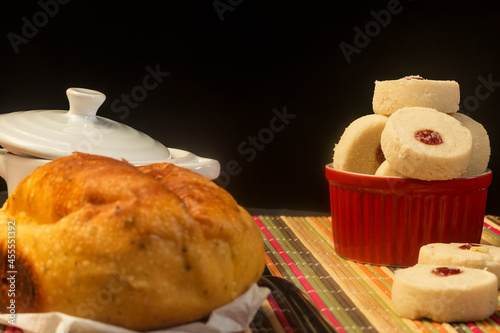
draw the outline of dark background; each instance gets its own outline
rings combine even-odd
[[[460,83],[463,111],[482,123],[489,132],[492,146],[491,170],[500,170],[498,137],[500,94],[500,1],[459,2],[411,0],[391,1],[252,1],[248,0],[192,1],[103,1],[61,0],[23,1],[6,0],[0,3],[1,44],[0,61],[0,113],[22,110],[68,108],[65,92],[68,87],[86,87],[106,93],[107,99],[98,114],[122,122],[146,133],[169,147],[184,149],[201,156],[217,159],[226,173],[228,162],[237,163],[239,168],[220,182],[245,207],[329,211],[328,185],[324,175],[324,166],[332,160],[332,150],[346,126],[356,118],[371,113],[371,101],[375,80],[396,79],[414,73],[429,79],[451,79]],[[148,67],[169,74],[136,105],[125,113],[120,98],[142,84]],[[495,176],[488,200],[487,214],[499,214],[500,185]],[[290,118],[278,131],[270,132],[273,116],[286,111]],[[251,148],[251,138],[260,136],[266,143],[258,142],[252,155],[237,149],[239,145]],[[355,50],[346,57],[340,45]],[[480,78],[494,83],[486,88]],[[30,31],[27,27],[30,23],[36,27]]]

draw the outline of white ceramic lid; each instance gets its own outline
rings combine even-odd
[[[46,159],[53,159],[69,155],[75,151],[112,157],[118,159],[124,159],[132,163],[155,161],[164,161],[170,158],[170,151],[162,144],[143,133],[123,124],[96,115],[98,109],[106,99],[105,95],[97,91],[83,88],[68,88],[67,94],[69,101],[69,111],[59,110],[39,110],[14,112],[0,115],[0,145],[14,154],[24,156],[34,156]]]

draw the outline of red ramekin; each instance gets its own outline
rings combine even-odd
[[[333,169],[332,163],[325,166],[330,193],[333,238],[336,253],[346,258],[365,263],[390,266],[411,266],[417,263],[420,247],[430,243],[440,242],[444,243],[459,242],[480,243],[486,208],[487,190],[492,181],[492,174],[491,170],[477,176],[443,181],[425,181],[407,178],[385,177],[340,171]]]

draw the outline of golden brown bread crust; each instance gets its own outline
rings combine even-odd
[[[8,220],[16,222],[16,312],[40,312],[57,311],[137,330],[148,330],[175,325],[204,318],[215,308],[229,302],[247,290],[250,285],[258,280],[264,269],[264,249],[259,230],[252,217],[224,190],[198,174],[171,164],[156,164],[137,168],[125,162],[99,156],[77,153],[43,165],[21,182],[0,211],[0,250],[3,259],[0,265],[2,281],[6,278],[7,228]],[[9,299],[0,297],[1,312],[5,311]],[[7,294],[8,284],[4,282],[0,286],[2,296]]]

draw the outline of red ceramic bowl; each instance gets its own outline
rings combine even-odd
[[[445,181],[423,181],[414,179],[391,177],[384,177],[346,172],[334,170],[332,164],[327,164],[326,169],[326,177],[329,183],[331,206],[333,238],[336,252],[346,258],[365,263],[393,266],[411,266],[417,263],[420,246],[437,242],[461,242],[480,243],[486,207],[487,190],[492,181],[492,171],[473,177],[461,178]]]

